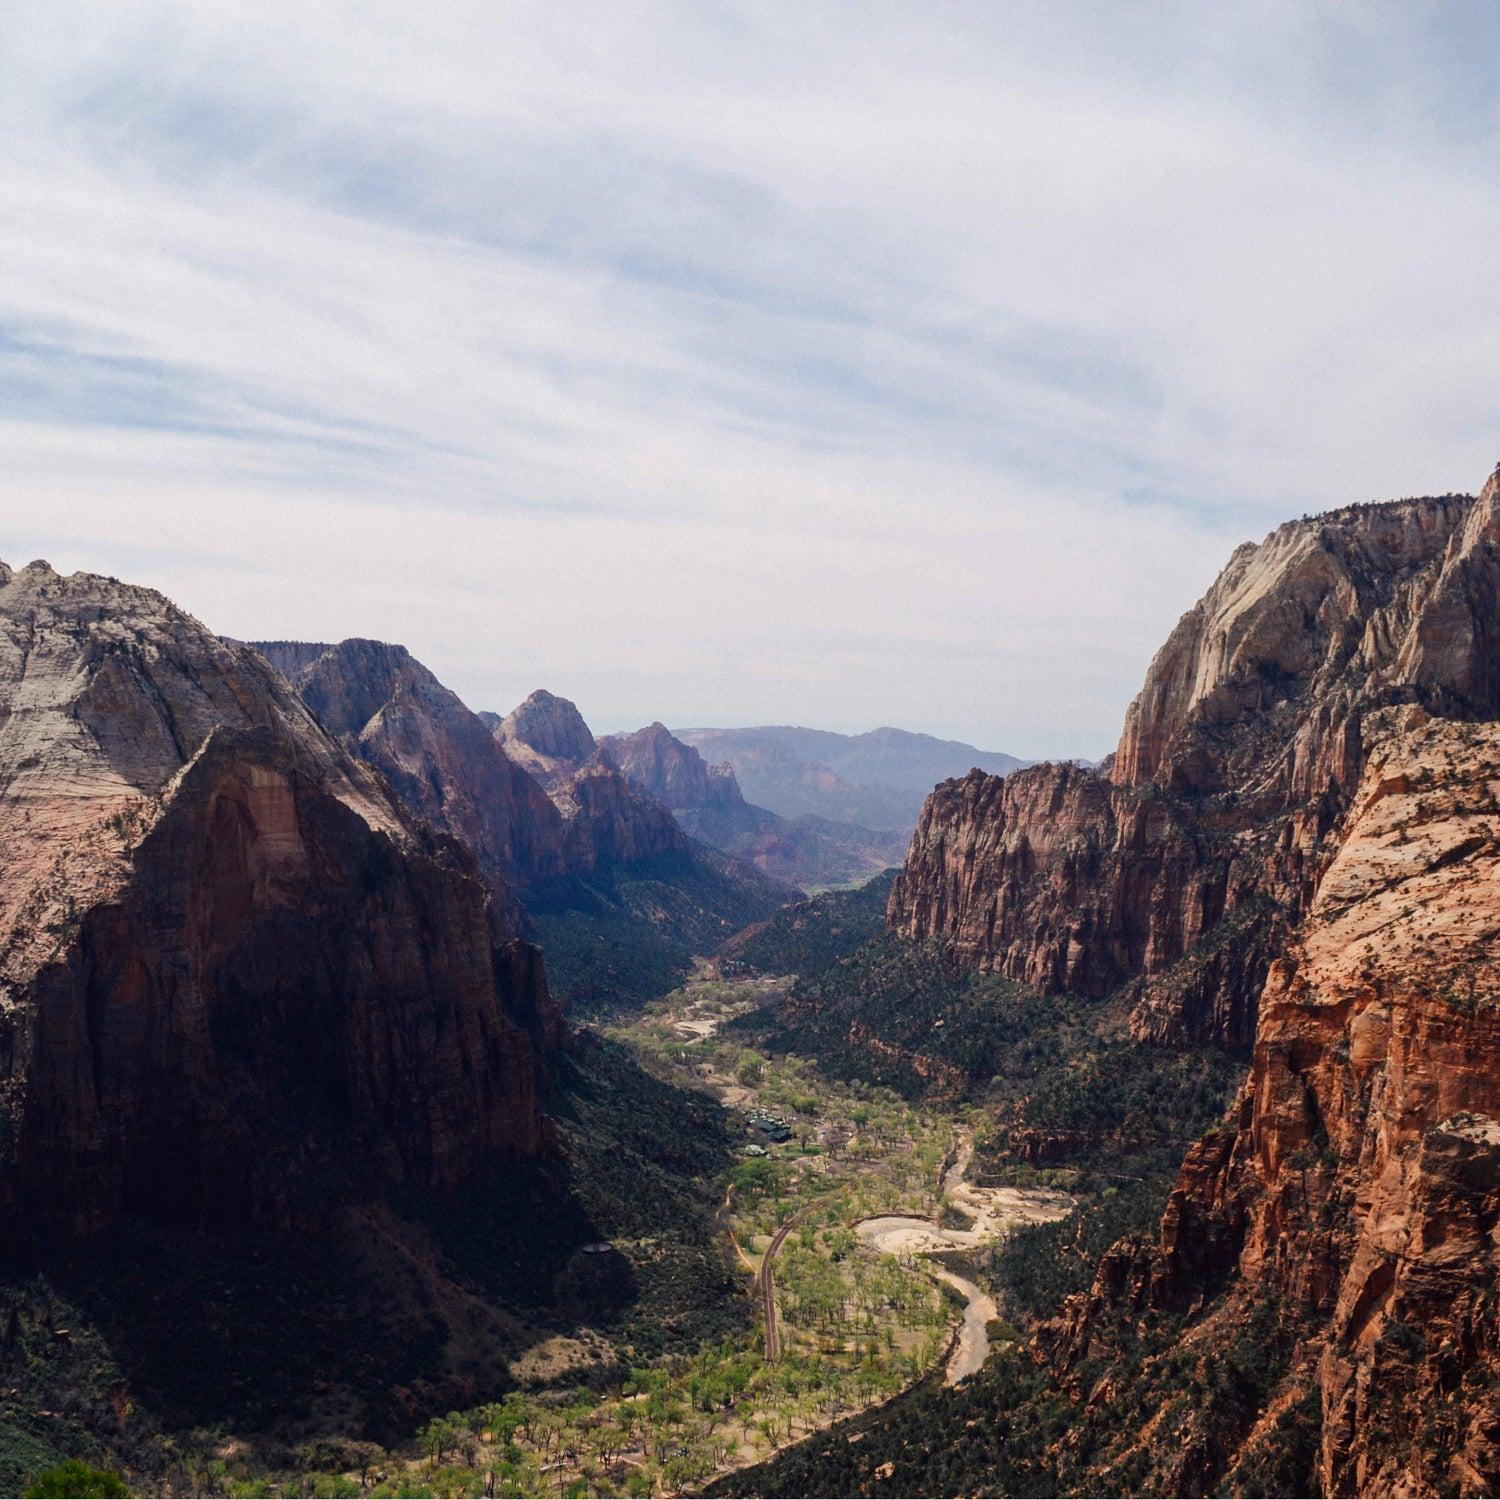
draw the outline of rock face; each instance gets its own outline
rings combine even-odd
[[[402,646],[352,638],[334,647],[312,648],[300,643],[257,643],[256,648],[285,673],[311,711],[351,752],[381,769],[410,811],[469,845],[484,870],[515,890],[522,904],[553,901],[567,884],[619,865],[689,854],[690,840],[659,801],[639,793],[596,748],[593,737],[573,703],[540,690],[493,730]],[[547,791],[533,773],[547,777]]]
[[[729,809],[745,805],[732,767],[727,762],[709,766],[696,749],[675,738],[659,721],[629,735],[606,736],[599,744],[608,758],[632,784],[674,810]]]
[[[291,642],[260,642],[255,647],[289,679],[314,716],[355,755],[379,768],[411,811],[470,846],[486,873],[522,890],[562,875],[567,864],[563,820],[540,785],[505,754],[486,725],[403,646],[355,638],[330,647]]]
[[[610,938],[595,933],[595,948],[619,941],[636,950],[708,951],[747,923],[760,919],[796,893],[689,837],[664,804],[636,787],[602,754],[573,703],[540,691],[504,720],[474,714],[402,647],[353,638],[334,647],[288,642],[260,642],[257,649],[287,674],[307,707],[351,754],[381,769],[410,813],[461,841],[473,851],[512,930],[540,933],[547,917],[606,924]],[[579,975],[554,953],[553,975],[563,994],[579,994]],[[560,939],[580,948],[575,930]]]
[[[1255,1002],[1272,955],[1306,910],[1335,852],[1364,759],[1362,721],[1374,709],[1407,701],[1452,717],[1485,718],[1500,714],[1500,480],[1497,475],[1481,493],[1355,507],[1283,525],[1258,546],[1245,544],[1159,652],[1127,717],[1116,755],[1097,772],[1069,765],[1028,767],[1004,779],[977,774],[938,786],[925,807],[888,909],[891,926],[912,936],[948,938],[960,960],[1050,989],[1101,995],[1132,984],[1134,1033],[1143,1040],[1249,1045],[1255,1034]]]
[[[335,1193],[376,1193],[399,1181],[430,1189],[455,1184],[496,1155],[533,1155],[548,1148],[549,1127],[536,1107],[539,1051],[559,1041],[561,1025],[534,951],[504,933],[470,853],[409,816],[378,773],[349,756],[254,650],[226,645],[155,592],[36,564],[15,573],[0,565],[0,824],[8,856],[0,877],[0,1231],[5,1250],[45,1249],[79,1241],[129,1213],[195,1226],[290,1224]]]
[[[496,725],[491,725],[494,737],[513,761],[525,768],[549,791],[559,785],[591,759],[596,749],[596,741],[574,702],[539,689]]]
[[[558,786],[552,796],[562,814],[566,833],[567,869],[582,874],[666,857],[689,858],[693,844],[665,806],[639,793],[615,767],[591,760]]]
[[[1365,716],[1366,771],[1348,813],[1347,831],[1303,922],[1265,984],[1250,1077],[1225,1127],[1196,1146],[1183,1166],[1155,1251],[1107,1263],[1089,1307],[1079,1305],[1061,1363],[1080,1357],[1097,1333],[1097,1308],[1124,1285],[1137,1307],[1193,1309],[1176,1347],[1183,1353],[1230,1345],[1254,1319],[1272,1315],[1293,1351],[1289,1369],[1238,1442],[1274,1441],[1276,1416],[1309,1399],[1322,1424],[1315,1471],[1323,1494],[1493,1494],[1500,1485],[1500,1330],[1495,1297],[1500,1255],[1500,726],[1436,720],[1414,706]],[[1213,1453],[1223,1435],[1189,1425],[1140,1487],[1159,1493],[1197,1492],[1221,1484],[1235,1451]]]

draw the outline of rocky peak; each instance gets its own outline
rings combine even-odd
[[[223,642],[159,594],[84,573],[65,578],[37,565],[0,575],[0,890],[0,1237],[6,1250],[56,1247],[97,1231],[126,1211],[201,1225],[288,1223],[297,1202],[341,1192],[380,1192],[398,1180],[434,1187],[457,1182],[494,1155],[537,1153],[548,1137],[536,1105],[537,1047],[557,1038],[557,1020],[532,951],[499,933],[472,855],[407,814],[378,773],[348,754],[257,651]]]
[[[686,856],[692,843],[662,802],[640,793],[617,768],[596,757],[558,786],[553,795],[566,823],[570,867],[579,871],[630,865],[669,854]]]
[[[1110,776],[1116,784],[1135,786],[1153,780],[1198,791],[1235,774],[1233,765],[1216,763],[1208,742],[1243,724],[1256,725],[1300,696],[1325,698],[1387,664],[1392,606],[1410,604],[1415,580],[1441,561],[1477,503],[1468,496],[1451,496],[1350,508],[1280,526],[1259,545],[1243,544],[1205,596],[1183,618],[1151,664],[1145,685],[1128,712]]]
[[[1281,526],[1258,545],[1244,544],[1154,659],[1107,771],[1063,776],[1049,766],[943,784],[927,803],[890,904],[891,923],[914,937],[947,936],[960,959],[1053,988],[1076,987],[1094,995],[1132,984],[1135,1033],[1154,1040],[1249,1044],[1254,1035],[1255,1003],[1271,954],[1310,903],[1338,844],[1344,816],[1363,764],[1362,717],[1386,704],[1415,700],[1431,711],[1467,718],[1500,716],[1500,487],[1493,480],[1479,497],[1449,496],[1354,506]]]
[[[681,811],[734,807],[744,803],[732,767],[725,763],[709,767],[697,749],[675,738],[659,721],[629,735],[606,736],[598,742],[601,749],[635,787],[672,808]]]
[[[358,740],[387,705],[399,700],[423,703],[433,710],[444,713],[463,709],[459,700],[402,645],[354,637],[322,648],[310,643],[254,643],[287,676],[327,730],[339,737]],[[302,665],[287,670],[298,659]],[[272,655],[276,644],[283,648]]]
[[[596,905],[599,895],[584,888],[595,873],[671,856],[692,862],[690,841],[663,804],[633,786],[600,752],[573,704],[544,692],[535,693],[495,732],[402,646],[352,638],[316,655],[294,643],[274,643],[270,654],[290,664],[303,663],[292,679],[304,701],[353,754],[379,768],[410,812],[468,844],[497,886],[497,902],[515,927],[526,905],[551,909],[577,899]],[[504,726],[518,722],[539,744],[569,751],[566,759],[509,735]],[[586,749],[581,765],[570,756]]]
[[[544,790],[509,757],[487,726],[403,646],[356,637],[319,650],[296,642],[257,643],[257,648],[290,673],[291,683],[322,725],[358,757],[380,768],[411,812],[467,843],[488,875],[501,882],[502,902],[516,922],[520,917],[508,894],[560,876],[564,863],[562,818]]]
[[[575,704],[569,700],[538,689],[504,719],[494,734],[509,756],[550,787],[580,768],[596,751],[595,739]]]
[[[161,594],[95,575],[77,573],[65,579],[41,561],[6,575],[0,587],[0,794],[11,807],[58,794],[106,801],[125,794],[155,796],[215,729],[277,724],[316,747],[322,770],[362,812],[381,819],[361,781],[323,735],[301,701],[254,651],[222,642]]]

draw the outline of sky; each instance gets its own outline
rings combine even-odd
[[[1490,4],[817,3],[238,0],[7,1],[0,13],[0,558],[109,573],[161,589],[218,632],[246,639],[367,636],[403,642],[474,708],[505,711],[539,685],[575,699],[596,730],[792,722],[851,732],[891,723],[1029,757],[1104,755],[1157,647],[1238,544],[1290,517],[1355,501],[1478,489],[1500,454],[1500,19]]]

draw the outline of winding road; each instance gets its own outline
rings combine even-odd
[[[864,1220],[854,1226],[861,1239],[878,1251],[895,1254],[930,1254],[988,1246],[1016,1225],[1046,1222],[1063,1217],[1075,1204],[1069,1195],[1054,1190],[988,1189],[969,1184],[966,1175],[973,1156],[972,1135],[961,1130],[957,1155],[942,1184],[950,1201],[972,1219],[973,1227],[967,1230],[945,1229],[928,1217],[884,1215]],[[940,1266],[932,1266],[932,1274],[961,1292],[967,1303],[945,1374],[945,1384],[954,1385],[981,1369],[989,1353],[988,1323],[999,1316],[994,1299],[969,1279]],[[784,1241],[806,1213],[805,1209],[776,1230],[764,1253],[754,1281],[761,1295],[765,1328],[764,1359],[769,1363],[780,1356],[773,1262]],[[746,1258],[736,1241],[736,1250]]]

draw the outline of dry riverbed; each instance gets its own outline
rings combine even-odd
[[[949,1229],[930,1218],[904,1215],[883,1215],[861,1221],[856,1227],[861,1240],[882,1253],[908,1256],[972,1250],[991,1245],[1016,1226],[1049,1222],[1065,1217],[1076,1204],[1068,1194],[1049,1189],[983,1188],[968,1182],[967,1173],[973,1157],[972,1135],[961,1130],[958,1152],[943,1181],[949,1203],[973,1221],[970,1229]],[[987,1325],[999,1316],[994,1299],[968,1279],[944,1268],[933,1267],[933,1274],[962,1293],[968,1305],[946,1373],[946,1383],[953,1386],[982,1367],[989,1351]]]

